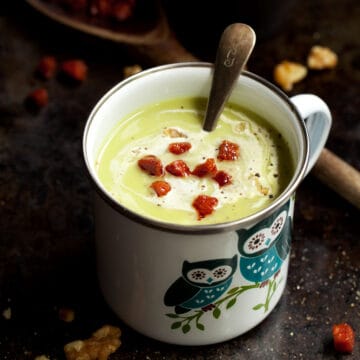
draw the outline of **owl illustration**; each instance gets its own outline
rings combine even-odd
[[[177,279],[167,290],[164,297],[164,304],[167,306],[175,306],[175,312],[178,314],[186,313],[192,309],[199,309],[208,310],[205,308],[212,305],[229,287],[232,281],[233,275],[237,267],[238,259],[237,254],[231,258],[220,259],[195,262],[184,261],[182,268],[182,276]]]
[[[246,280],[253,282],[258,282],[263,283],[279,271],[283,262],[286,258],[290,250],[291,236],[291,218],[288,213],[289,207],[289,202],[279,210],[252,228],[247,230],[242,230],[238,231],[239,240],[238,241],[238,248],[241,255],[239,265],[240,272]]]

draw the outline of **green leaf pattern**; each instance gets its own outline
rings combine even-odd
[[[185,315],[173,313],[167,313],[166,316],[175,320],[171,325],[171,330],[181,329],[184,334],[190,333],[193,324],[199,331],[205,331],[205,325],[200,320],[208,311],[201,309],[198,310],[195,310],[190,313]],[[215,307],[212,312],[213,319],[220,319],[222,312],[221,307],[224,306],[226,311],[236,304],[238,296],[248,291],[260,288],[262,283],[252,283],[254,284],[234,287],[227,291],[227,293],[213,304]],[[273,277],[266,285],[268,289],[264,303],[260,303],[253,306],[251,310],[258,311],[263,309],[264,313],[268,311],[271,300],[275,292],[282,280],[282,278]]]

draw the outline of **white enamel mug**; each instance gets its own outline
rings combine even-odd
[[[155,339],[173,344],[198,345],[218,343],[243,334],[266,318],[280,299],[286,284],[290,249],[295,190],[316,161],[326,141],[331,125],[331,117],[328,107],[321,99],[313,95],[299,95],[290,99],[284,93],[262,78],[247,71],[241,75],[229,100],[251,110],[269,121],[286,138],[295,166],[291,181],[281,195],[266,208],[250,216],[222,224],[187,226],[161,222],[138,215],[115,201],[99,181],[95,164],[102,144],[119,121],[142,106],[169,99],[185,97],[208,97],[213,66],[206,63],[179,63],[149,69],[120,82],[101,99],[90,114],[84,131],[83,150],[87,168],[96,190],[95,205],[95,232],[99,282],[106,301],[121,320],[139,332]]]

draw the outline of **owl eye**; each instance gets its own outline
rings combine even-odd
[[[268,242],[269,238],[267,229],[263,229],[255,233],[249,238],[245,241],[243,248],[246,254],[253,254],[261,250],[262,250],[268,246]]]
[[[187,278],[191,281],[197,283],[206,283],[209,281],[207,281],[211,275],[207,269],[193,269],[187,273]]]
[[[226,266],[221,266],[216,268],[212,271],[213,277],[217,280],[225,279],[230,274],[232,270],[230,266],[224,265]]]
[[[283,228],[285,224],[287,214],[286,211],[284,211],[280,213],[274,221],[270,229],[271,236],[274,238],[275,237],[280,233]]]

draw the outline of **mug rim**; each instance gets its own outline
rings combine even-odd
[[[103,95],[93,108],[86,122],[83,132],[82,147],[83,157],[88,175],[97,192],[106,203],[117,212],[136,222],[146,226],[160,230],[177,233],[188,234],[210,234],[222,232],[233,231],[241,228],[245,228],[270,215],[274,211],[285,203],[292,195],[306,174],[306,170],[309,158],[309,140],[305,124],[296,107],[284,92],[267,80],[258,75],[246,70],[241,73],[241,76],[245,76],[263,85],[269,89],[285,103],[298,121],[303,145],[303,156],[299,156],[301,161],[297,166],[300,170],[294,173],[290,182],[284,191],[268,206],[250,215],[232,221],[210,224],[189,225],[172,223],[158,220],[156,218],[146,217],[127,208],[113,198],[103,187],[94,172],[88,158],[87,144],[88,134],[94,119],[98,111],[106,102],[111,97],[122,88],[131,82],[135,81],[148,75],[166,70],[178,68],[197,67],[214,69],[214,64],[206,62],[182,62],[153,67],[131,76],[119,82]]]

